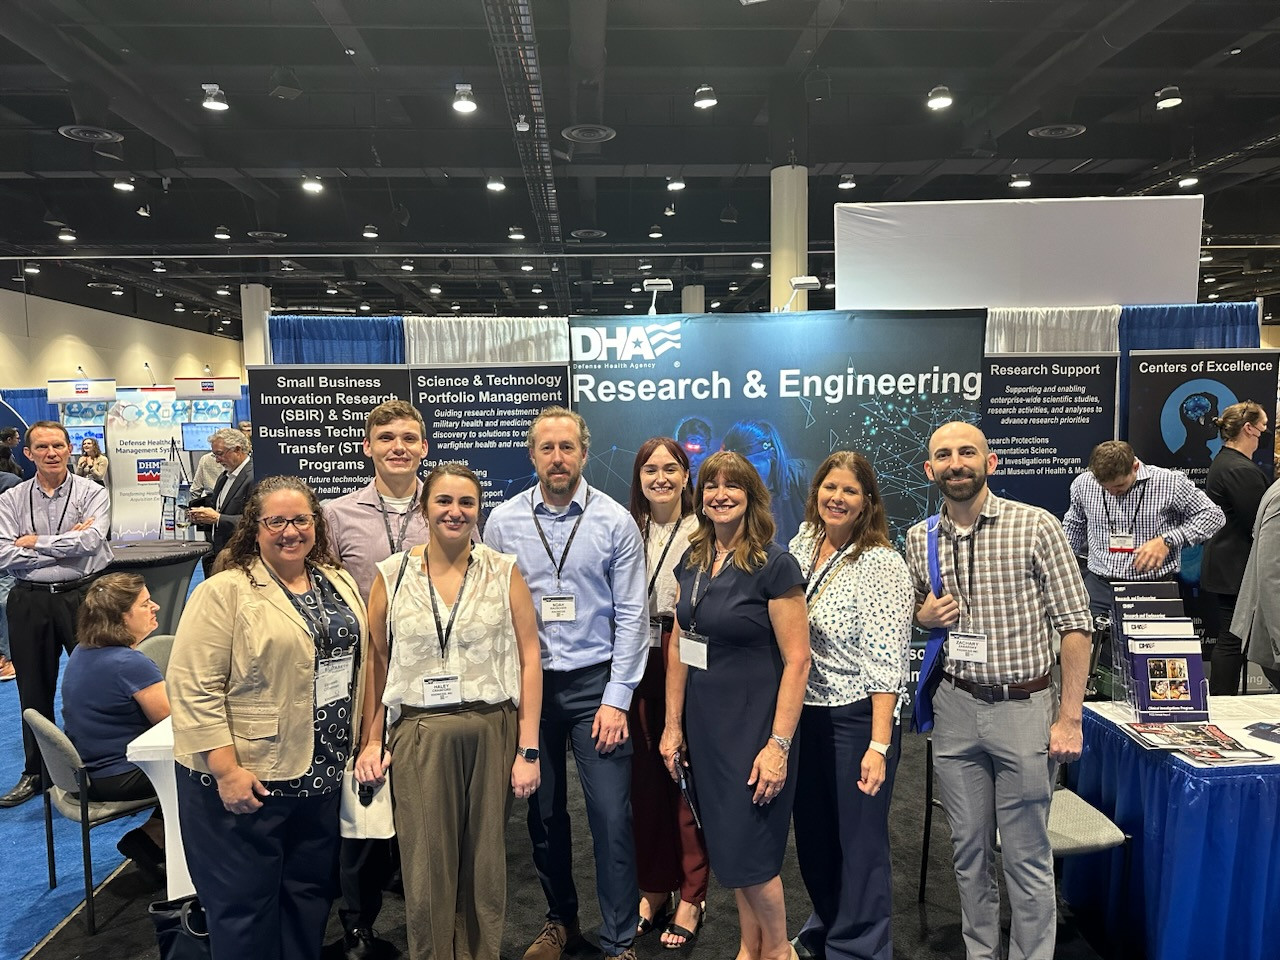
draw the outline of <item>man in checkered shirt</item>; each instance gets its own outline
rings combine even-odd
[[[1001,946],[994,838],[999,829],[1011,916],[1009,960],[1052,960],[1055,945],[1056,903],[1048,815],[1056,763],[1077,759],[1082,751],[1081,710],[1091,645],[1088,600],[1076,563],[1059,522],[1045,510],[993,495],[985,482],[998,463],[979,429],[958,421],[941,426],[931,437],[924,471],[944,495],[937,547],[943,594],[935,596],[930,585],[925,522],[913,526],[907,536],[907,561],[916,589],[917,621],[923,628],[948,628],[941,681],[933,697],[934,718],[933,747],[939,795],[951,825],[962,912],[962,931],[968,960],[1000,960]],[[1055,637],[1061,637],[1061,700],[1050,678]]]

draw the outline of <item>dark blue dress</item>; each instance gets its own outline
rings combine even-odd
[[[692,627],[708,638],[707,669],[689,668],[686,687],[685,730],[698,807],[703,824],[711,868],[722,885],[733,889],[760,884],[779,874],[784,857],[794,794],[794,748],[789,759],[787,781],[776,799],[761,807],[751,803],[755,788],[747,785],[753,762],[771,734],[783,662],[768,615],[768,602],[806,582],[798,564],[785,549],[771,542],[764,566],[750,574],[728,564],[716,578],[701,577],[695,616],[692,608],[696,571],[687,568],[683,560],[677,569],[680,587],[677,615],[683,630]]]

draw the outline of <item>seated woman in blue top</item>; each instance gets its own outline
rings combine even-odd
[[[169,715],[170,709],[163,678],[157,665],[135,647],[156,628],[158,605],[152,601],[143,577],[130,573],[113,573],[95,580],[78,612],[77,645],[68,662],[63,679],[63,715],[66,732],[84,762],[89,774],[88,798],[94,802],[153,798],[156,791],[146,775],[125,758],[128,743]],[[149,822],[125,835],[118,844],[120,851],[152,872],[163,862],[163,828],[158,811]]]

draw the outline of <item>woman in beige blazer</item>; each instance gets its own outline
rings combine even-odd
[[[332,557],[323,515],[312,490],[296,477],[270,477],[258,484],[223,555],[221,571],[195,589],[179,624],[167,677],[172,708],[181,828],[191,877],[207,914],[214,960],[318,958],[329,909],[339,836],[339,802],[343,768],[355,748],[367,617],[356,585]]]

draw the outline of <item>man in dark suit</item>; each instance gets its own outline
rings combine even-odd
[[[210,440],[211,452],[223,471],[211,492],[192,501],[188,511],[191,522],[212,528],[212,549],[202,559],[205,576],[210,576],[217,556],[229,540],[239,521],[243,508],[254,488],[254,473],[248,440],[240,430],[226,428],[213,433]]]

